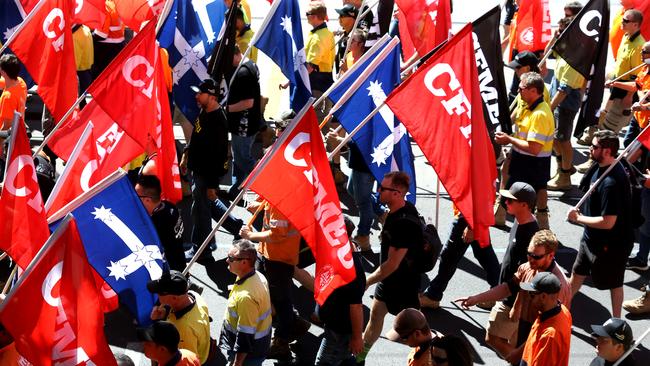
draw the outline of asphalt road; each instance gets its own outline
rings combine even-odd
[[[456,298],[481,292],[488,289],[484,271],[475,259],[470,249],[460,264],[445,293],[440,309],[424,311],[432,328],[446,334],[455,334],[466,338],[472,347],[475,363],[483,365],[501,365],[505,364],[483,341],[488,312],[477,308],[464,312],[450,302]],[[591,324],[600,324],[609,318],[611,305],[608,292],[596,290],[588,280],[574,299],[572,306],[573,323],[570,365],[585,365],[595,356],[593,339],[589,336]],[[197,264],[190,270],[195,282],[204,287],[203,297],[207,300],[213,321],[211,328],[213,338],[218,336],[226,304],[227,286],[233,282],[233,277],[227,270],[224,259],[233,237],[220,231],[217,236],[218,247],[213,253],[218,262],[208,268]],[[434,223],[437,216],[440,238],[445,241],[452,218],[451,202],[443,190],[440,194],[438,216],[436,214],[436,176],[414,144],[415,161],[418,178],[417,208],[428,221]],[[551,228],[563,244],[557,255],[558,261],[568,275],[576,255],[583,229],[564,221],[566,211],[579,200],[578,190],[573,190],[565,193],[551,192],[549,199]],[[116,312],[107,317],[107,335],[116,352],[126,351],[139,364],[146,365],[146,360],[137,350],[141,349],[134,339],[133,327],[124,313]],[[366,365],[403,365],[409,351],[408,347],[389,341],[382,336],[368,355]],[[299,365],[312,365],[320,340],[322,329],[313,325],[307,335],[292,345]],[[625,299],[635,298],[642,293],[637,289],[650,279],[650,274],[627,271],[625,278]],[[295,285],[293,293],[295,306],[303,317],[308,318],[313,309],[314,303],[311,293]],[[499,259],[503,257],[507,244],[508,230],[491,228],[491,235],[493,246]],[[624,314],[633,329],[636,338],[650,326],[648,317],[632,317]],[[650,340],[646,340],[635,353],[636,360],[646,360],[640,365],[650,363],[650,351],[646,348]],[[344,212],[349,214],[357,221],[356,211],[352,205],[346,205],[350,200],[343,191],[339,190]],[[374,290],[372,286],[363,297],[365,313],[367,320]],[[371,272],[377,260],[377,255],[367,255],[366,271]],[[379,251],[378,231],[374,231],[371,240],[374,253]],[[586,149],[580,148],[575,159],[576,164],[585,160]],[[389,330],[394,317],[387,315],[382,334]],[[239,206],[235,211],[238,216],[245,218],[251,216]],[[438,271],[437,266],[427,276],[431,280]],[[580,180],[580,173],[572,177],[574,185]],[[225,359],[219,359],[213,365],[225,365]],[[268,360],[263,365],[275,365],[274,361]]]

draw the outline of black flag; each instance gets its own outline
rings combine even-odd
[[[229,9],[226,14],[226,18],[223,35],[218,44],[213,50],[213,52],[208,62],[208,71],[210,75],[217,83],[221,84],[221,93],[225,93],[227,80],[229,80],[234,70],[233,62],[235,41],[236,37],[235,18],[235,13],[238,9],[237,2],[233,1]],[[241,50],[242,53],[247,50]]]
[[[580,136],[585,127],[597,124],[598,120],[597,114],[602,104],[603,97],[608,46],[609,24],[610,19],[609,4],[608,0],[590,0],[563,32],[553,46],[553,50],[573,68],[584,76],[587,80],[587,84],[583,98],[579,116],[574,133],[576,137]]]
[[[483,110],[486,123],[490,136],[494,135],[495,130],[499,130],[509,134],[512,133],[512,124],[508,107],[508,97],[503,70],[504,68],[499,36],[500,7],[496,6],[472,23],[475,55],[478,71],[478,76],[480,91],[483,102]]]

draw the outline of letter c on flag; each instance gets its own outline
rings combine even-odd
[[[80,185],[83,191],[86,192],[90,189],[90,180],[92,176],[97,169],[98,163],[96,159],[93,159],[86,164],[82,171],[80,179]]]
[[[146,82],[140,79],[134,79],[132,73],[137,67],[141,65],[145,65],[146,69],[146,77],[151,78],[154,72],[154,68],[152,66],[146,58],[140,55],[136,55],[129,58],[125,63],[122,69],[122,74],[128,83],[138,88],[142,88],[142,92],[149,98],[152,98],[153,80],[149,80],[149,86],[145,88]]]
[[[52,43],[52,45],[57,52],[62,50],[64,37],[63,31],[65,26],[65,21],[62,10],[58,8],[53,8],[48,14],[45,19],[43,23],[43,31],[46,37],[50,39],[55,39]],[[55,29],[51,29],[51,27],[57,18],[59,19],[58,24],[59,25],[55,25]]]
[[[302,145],[310,142],[310,134],[303,132],[296,135],[290,142],[287,146],[284,152],[284,158],[291,164],[298,167],[307,167],[308,165],[304,159],[296,159],[295,154],[296,150]]]
[[[83,7],[84,3],[84,0],[75,0],[75,12],[74,10],[75,15],[79,13]]]
[[[13,160],[7,170],[7,174],[5,178],[5,189],[14,196],[19,197],[27,197],[33,193],[27,186],[16,187],[16,178],[21,170],[33,162],[32,157],[28,155],[20,155],[15,159]],[[28,200],[28,205],[33,208],[36,212],[40,213],[43,209],[42,198],[40,193],[36,192],[33,197]],[[35,170],[33,168],[31,178],[36,185],[38,185],[37,175]]]
[[[449,83],[449,87],[452,91],[457,89],[460,87],[460,83],[456,77],[454,71],[449,64],[444,63],[440,63],[433,66],[426,74],[424,80],[425,85],[430,92],[434,95],[439,97],[443,97],[447,95],[447,94],[443,89],[435,87],[434,83],[438,77],[439,77],[443,74],[448,74],[450,79]]]
[[[601,13],[596,10],[590,10],[584,14],[584,16],[580,19],[579,26],[581,31],[586,35],[590,37],[596,36],[594,40],[598,41],[598,37],[597,37],[599,33],[598,29],[601,25],[602,21],[602,17]],[[596,29],[589,29],[588,27],[591,22],[594,18],[598,18],[598,24]]]
[[[50,306],[54,307],[58,307],[61,303],[60,297],[53,297],[52,291],[56,285],[60,280],[62,276],[62,271],[63,261],[56,263],[48,273],[42,285],[42,295],[44,299]]]

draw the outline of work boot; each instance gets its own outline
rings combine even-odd
[[[550,228],[549,223],[549,212],[548,208],[544,208],[546,209],[538,209],[535,214],[540,231],[542,229],[548,229]]]
[[[648,296],[648,290],[647,286],[643,286],[641,289],[644,293],[639,297],[632,300],[628,300],[623,302],[622,307],[631,314],[635,314],[636,315],[648,313],[650,312],[650,296]]]
[[[572,186],[571,181],[571,175],[570,171],[565,171],[560,168],[560,172],[552,179],[547,183],[547,189],[551,191],[563,191],[570,190]]]
[[[368,235],[357,235],[352,238],[352,239],[354,243],[356,243],[361,251],[364,252],[372,251],[370,243],[370,236]]]
[[[583,174],[587,172],[595,162],[591,159],[588,159],[587,161],[577,166],[576,167],[577,172],[578,172]]]
[[[501,227],[506,226],[506,210],[500,203],[500,197],[497,197],[494,208],[494,213],[495,221],[494,226],[497,227]]]
[[[594,134],[598,130],[597,126],[590,126],[586,128],[581,136],[576,142],[580,145],[586,146],[590,146],[592,142]],[[605,114],[606,116],[606,111],[604,111],[600,113],[603,119]]]
[[[270,348],[267,354],[267,359],[283,360],[287,360],[291,358],[291,351],[289,346],[289,342],[285,339],[274,337],[272,340]]]
[[[440,306],[440,301],[436,300],[434,300],[423,294],[419,294],[419,299],[420,307],[423,308],[438,309]]]

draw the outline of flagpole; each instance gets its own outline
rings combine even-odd
[[[371,7],[368,7],[364,12],[363,14],[358,14],[356,18],[353,26],[352,29],[348,35],[348,39],[346,43],[346,48],[345,48],[343,56],[341,60],[344,62],[349,51],[350,46],[351,44],[352,36],[352,32],[357,29],[358,24],[361,18],[367,14],[371,9]],[[363,0],[362,2],[359,10],[363,9],[366,4],[366,0]],[[377,0],[373,6],[377,4]],[[340,69],[337,75],[340,74]]]
[[[157,22],[155,31],[156,35],[157,35],[160,29],[164,23],[168,16],[171,9],[171,5],[173,4],[174,0],[166,0],[162,11],[159,17]]]
[[[439,176],[438,177],[436,172],[437,183],[436,181],[436,207],[435,220],[435,224],[436,230],[439,226],[438,227],[439,220],[439,216],[440,196],[440,188],[441,184]]]
[[[628,356],[640,345],[642,341],[650,332],[650,328],[648,328],[634,343],[617,361],[613,364],[613,366],[617,366],[621,364],[624,359]]]
[[[352,67],[331,85],[313,104],[314,108],[324,101],[338,85],[349,78],[366,60],[374,55],[378,49],[384,45],[391,37],[387,34],[386,34],[381,38],[367,51],[363,54],[361,58],[354,63]]]
[[[335,154],[337,154],[351,139],[355,134],[359,132],[360,129],[364,126],[379,112],[381,108],[385,106],[385,101],[380,104],[365,117],[353,130],[349,132],[336,148],[331,152],[330,152],[328,156],[328,160],[331,160]]]
[[[48,0],[40,0],[35,6],[32,10],[23,20],[18,27],[7,40],[0,48],[0,55],[7,49],[9,44],[16,38],[18,34],[25,26],[35,15],[38,11]]]
[[[244,181],[239,193],[218,221],[196,252],[183,271],[186,276],[190,269],[198,259],[208,245],[211,239],[215,236],[216,232],[234,209],[239,201],[241,200],[252,183],[269,162],[271,156],[275,154],[288,138],[291,133],[306,113],[311,106],[313,99],[311,97],[302,109],[294,118],[282,134],[275,142],[271,148],[263,157],[258,164]]]
[[[609,172],[614,168],[616,164],[622,160],[625,155],[631,151],[635,144],[634,143],[630,143],[617,157],[612,164],[610,164],[606,170],[601,174],[595,183],[591,185],[589,189],[583,196],[576,205],[574,209],[578,210],[583,205],[586,200],[593,192],[596,188],[606,177]],[[650,126],[646,126],[640,134],[635,138],[633,142],[638,141],[638,137],[644,133]]]
[[[37,148],[33,154],[34,158],[38,153],[42,151],[44,147],[49,141],[54,134],[60,127],[63,123],[74,111],[81,101],[85,99],[88,94],[87,91],[84,91],[73,104],[67,112],[63,116],[60,120],[56,122],[53,128],[48,135],[44,137],[43,141],[41,143]]]
[[[17,288],[18,289],[23,282],[28,276],[34,268],[38,263],[44,254],[60,237],[67,228],[69,221],[74,217],[70,214],[63,219],[57,229],[52,233],[48,239],[34,257],[30,263],[19,278],[9,293],[6,297],[4,301],[0,302],[0,314]],[[18,267],[16,264],[16,268]]]
[[[8,277],[6,282],[2,290],[1,294],[4,295],[8,292],[11,286],[12,279],[16,274],[18,269],[18,265],[14,262],[13,268],[9,276]]]
[[[48,212],[54,200],[59,193],[67,177],[70,173],[70,169],[73,164],[72,164],[77,158],[86,142],[87,142],[88,137],[93,130],[93,126],[92,122],[88,122],[88,123],[84,129],[80,138],[74,148],[68,160],[68,163],[60,177],[58,178],[56,183],[52,190],[44,207],[46,213]]]

